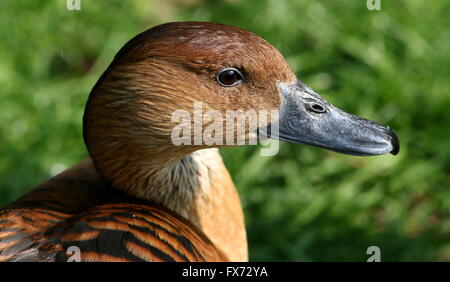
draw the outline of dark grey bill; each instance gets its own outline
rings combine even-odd
[[[282,105],[280,109],[278,135],[275,127],[271,129],[270,137],[294,143],[306,144],[327,149],[346,154],[365,156],[372,155],[378,155],[388,153],[395,155],[399,153],[400,147],[398,137],[389,127],[381,125],[373,121],[349,114],[335,107],[300,81],[293,84],[280,83],[279,86],[283,99]]]

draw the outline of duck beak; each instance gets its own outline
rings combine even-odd
[[[271,138],[277,139],[290,142],[310,145],[327,149],[345,154],[365,156],[389,153],[394,155],[398,154],[400,149],[398,137],[389,127],[381,125],[377,123],[345,112],[335,107],[300,81],[293,84],[279,83],[279,87],[283,100],[280,110],[279,117],[279,124],[278,135],[272,127]]]

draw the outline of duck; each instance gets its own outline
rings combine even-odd
[[[390,153],[396,156],[400,147],[398,137],[390,127],[341,111],[299,80],[281,53],[263,38],[240,28],[212,22],[172,22],[153,27],[137,35],[122,47],[94,86],[87,101],[83,118],[83,138],[89,154],[86,159],[37,186],[21,197],[0,209],[0,261],[140,261],[248,261],[248,247],[243,210],[237,190],[218,150],[224,147],[241,146],[224,142],[193,144],[194,134],[183,137],[181,144],[173,141],[174,128],[181,124],[174,121],[174,112],[194,117],[194,103],[203,103],[202,113],[211,110],[226,116],[232,111],[270,111],[278,114],[253,128],[245,125],[241,129],[229,128],[215,131],[214,140],[224,141],[226,135],[231,135],[230,141],[242,140],[248,141],[254,136],[261,136],[261,140],[274,140],[308,145],[356,156],[369,156]],[[182,125],[192,134],[191,125],[196,122],[196,118],[185,121]]]

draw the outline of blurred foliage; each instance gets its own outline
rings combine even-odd
[[[280,143],[280,153],[274,157],[261,157],[257,147],[233,148],[221,150],[245,206],[251,260],[271,260],[320,261],[343,260],[366,261],[366,248],[373,245],[380,247],[382,261],[417,261],[450,260],[450,92],[449,88],[450,48],[450,2],[443,0],[427,1],[415,0],[381,1],[381,11],[368,11],[365,0],[304,0],[202,1],[198,0],[158,1],[81,0],[82,11],[67,11],[65,0],[1,0],[0,8],[0,204],[6,204],[37,184],[84,158],[86,151],[82,140],[81,123],[83,108],[90,89],[121,46],[131,37],[153,25],[176,20],[196,20],[220,22],[244,28],[264,37],[283,53],[300,79],[342,109],[390,125],[399,135],[402,147],[400,155],[363,158],[347,156],[310,147]]]

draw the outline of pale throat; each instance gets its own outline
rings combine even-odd
[[[174,160],[166,161],[158,160],[158,158],[148,158],[146,163],[139,164],[140,171],[133,171],[134,179],[133,183],[138,185],[123,189],[130,195],[162,205],[179,214],[205,233],[211,241],[233,261],[248,261],[246,235],[242,207],[236,190],[217,148],[199,150]]]
[[[216,149],[204,149],[179,157],[174,157],[173,159],[163,160],[157,157],[149,157],[145,162],[140,164],[139,172],[134,171],[134,175],[139,175],[139,180],[134,182],[141,184],[138,186],[130,187],[127,192],[138,198],[161,204],[188,219],[193,223],[197,223],[198,219],[194,209],[197,201],[212,196],[211,191],[214,180],[214,176],[210,173],[215,170],[218,163],[222,161]]]

